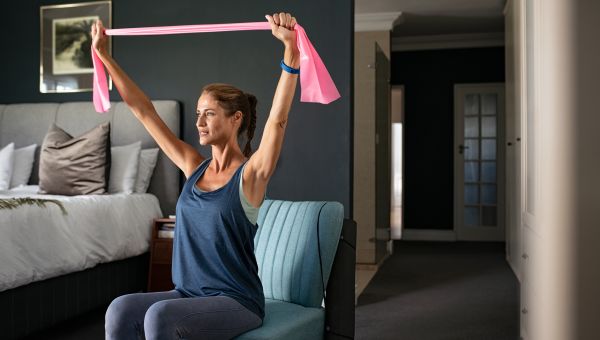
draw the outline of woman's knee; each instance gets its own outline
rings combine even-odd
[[[113,339],[133,338],[139,334],[142,327],[140,317],[135,316],[141,312],[137,311],[139,307],[134,296],[132,294],[120,296],[113,300],[107,309],[105,316],[105,323],[106,339]]]
[[[146,339],[150,340],[159,339],[177,339],[181,338],[176,326],[175,318],[175,314],[171,307],[173,305],[168,301],[159,301],[150,306],[146,312],[144,319],[144,328]]]

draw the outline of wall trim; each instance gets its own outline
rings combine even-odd
[[[456,233],[453,229],[447,230],[449,229],[402,229],[402,240],[415,241],[456,241],[457,239]]]
[[[516,277],[521,284],[522,282],[522,280],[520,271],[517,270],[517,264],[514,263],[511,258],[508,252],[506,252],[506,254],[505,258],[509,265],[513,273]]]
[[[504,32],[498,32],[496,33],[453,34],[441,35],[415,36],[397,37],[392,37],[391,42],[391,47],[393,52],[402,51],[425,50],[447,49],[466,48],[491,47],[504,46]]]
[[[355,14],[354,18],[355,22],[354,30],[355,32],[378,31],[391,31],[394,26],[402,22],[402,12],[384,12],[380,13],[373,13]]]

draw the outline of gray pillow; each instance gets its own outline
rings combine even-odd
[[[73,137],[53,123],[49,129],[44,139],[40,153],[39,184],[40,192],[48,194],[67,195],[102,194],[107,192],[108,177],[110,169],[110,141],[109,136],[110,128],[109,121],[97,126],[77,137]]]

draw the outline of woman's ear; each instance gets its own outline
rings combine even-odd
[[[243,117],[243,113],[239,110],[234,113],[234,120],[237,121],[239,120],[240,122],[240,124]]]
[[[241,111],[237,111],[229,117],[232,127],[237,127],[238,130],[238,132],[242,124],[242,121],[243,115]]]

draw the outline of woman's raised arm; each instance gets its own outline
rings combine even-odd
[[[300,54],[297,47],[295,30],[296,19],[288,13],[277,13],[271,16],[267,15],[267,19],[271,25],[272,33],[275,37],[282,41],[285,47],[281,75],[275,92],[271,109],[263,133],[259,147],[249,160],[244,171],[244,192],[251,203],[256,206],[260,204],[265,193],[267,184],[276,167],[282,146],[289,113],[294,95],[298,78],[298,73],[291,73],[289,68],[298,69],[300,64]],[[288,70],[282,69],[287,66]]]
[[[204,159],[192,146],[179,139],[168,127],[160,117],[149,98],[145,94],[127,75],[110,55],[107,50],[107,37],[104,33],[104,28],[101,21],[98,21],[92,25],[92,46],[105,66],[122,98],[132,111],[136,117],[144,126],[163,151],[175,164],[179,168],[183,171],[187,178],[193,171]]]

